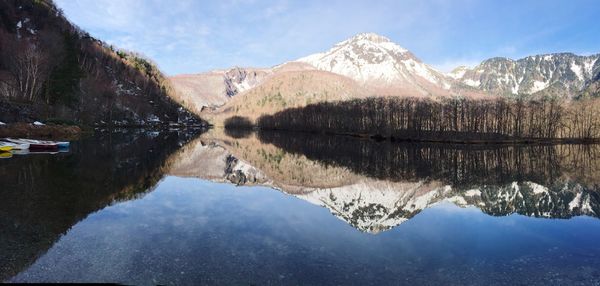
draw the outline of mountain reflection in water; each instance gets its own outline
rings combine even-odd
[[[233,137],[218,130],[212,130],[185,148],[183,157],[195,162],[202,161],[215,168],[198,170],[196,174],[189,173],[189,166],[174,169],[174,175],[192,176],[219,181],[229,181],[236,184],[259,184],[271,186],[315,204],[329,208],[333,214],[360,230],[375,233],[392,228],[413,217],[425,208],[443,201],[449,201],[461,207],[474,206],[491,215],[500,216],[516,213],[529,216],[553,218],[568,218],[581,215],[597,216],[600,212],[600,197],[597,184],[600,173],[600,145],[457,145],[380,142],[350,137],[281,132],[264,132]]]
[[[401,273],[423,283],[444,282],[469,282],[468,277],[483,279],[483,270],[503,268],[494,279],[511,282],[514,273],[529,274],[532,266],[543,264],[556,270],[586,268],[586,280],[598,274],[590,270],[600,263],[596,256],[580,255],[597,251],[592,243],[599,235],[596,219],[600,211],[599,181],[600,171],[600,147],[595,145],[524,146],[432,145],[381,142],[349,137],[279,132],[240,132],[212,129],[205,133],[173,131],[162,132],[128,131],[121,133],[104,133],[73,143],[70,154],[15,157],[0,162],[0,279],[15,282],[50,281],[96,281],[99,273],[109,282],[153,284],[169,282],[218,284],[250,281],[249,276],[262,284],[313,284],[324,281],[385,282]],[[436,273],[436,280],[424,274],[433,263],[440,268],[465,263],[456,273]],[[567,219],[578,216],[591,216],[596,218],[557,221],[510,216],[500,221],[491,218],[511,214],[534,217]],[[536,232],[503,227],[504,222],[536,227]],[[471,218],[466,234],[452,228]],[[497,232],[511,233],[515,238],[510,242],[501,241]],[[474,241],[496,246],[466,249]],[[564,247],[559,251],[543,252],[557,245]],[[431,244],[422,250],[421,239],[429,240]],[[449,215],[455,209],[466,211],[457,216]],[[482,275],[466,276],[474,268]],[[562,272],[572,280],[580,277]],[[517,264],[529,270],[514,270]],[[347,273],[362,273],[360,279]],[[538,277],[551,277],[545,272]]]

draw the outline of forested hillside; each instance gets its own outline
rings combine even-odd
[[[70,121],[79,124],[90,124],[139,125],[165,123],[200,123],[199,119],[173,100],[173,91],[165,77],[152,62],[137,54],[120,50],[92,37],[68,21],[63,14],[51,0],[1,0],[0,8],[0,121],[8,122],[42,120]]]

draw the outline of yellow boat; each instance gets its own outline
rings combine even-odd
[[[14,145],[15,144],[0,142],[0,151],[7,152],[11,151],[13,149]]]
[[[8,152],[0,152],[0,159],[10,158],[12,157],[12,153]]]

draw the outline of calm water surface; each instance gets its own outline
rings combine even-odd
[[[600,146],[470,146],[420,145],[305,134],[229,132],[216,129],[201,133],[175,131],[157,132],[138,130],[99,134],[74,143],[69,153],[16,156],[0,161],[0,279],[9,282],[115,282],[131,284],[342,285],[456,284],[541,285],[598,285],[600,281]]]

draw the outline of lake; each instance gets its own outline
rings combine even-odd
[[[146,285],[162,284],[307,285],[599,285],[600,277],[600,145],[457,145],[405,143],[303,133],[215,130],[156,131],[137,129],[102,132],[72,143],[69,151],[64,153],[15,155],[0,162],[0,280],[8,282],[109,282]]]

